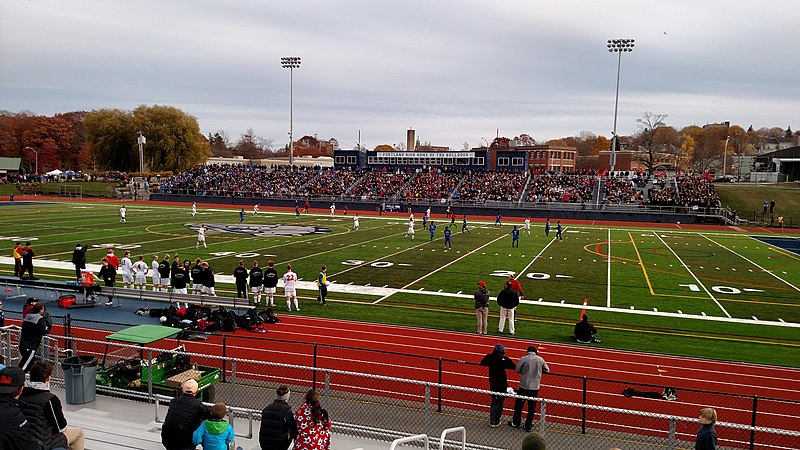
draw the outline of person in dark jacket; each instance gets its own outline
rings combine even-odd
[[[714,426],[717,420],[717,414],[715,410],[711,408],[705,408],[700,411],[699,420],[701,427],[697,435],[694,450],[716,450],[717,436]]]
[[[43,337],[48,334],[50,328],[47,321],[43,313],[45,308],[43,303],[36,303],[28,315],[23,319],[21,329],[19,345],[19,349],[21,357],[21,369],[26,370],[30,367],[38,353]]]
[[[516,365],[509,357],[505,356],[505,349],[502,344],[496,344],[492,352],[484,356],[479,365],[488,366],[490,391],[499,393],[506,394],[508,390],[508,383],[506,370],[514,370]],[[490,410],[490,427],[497,427],[500,425],[505,401],[507,397],[503,395],[492,395]]]
[[[602,342],[595,337],[597,330],[588,320],[588,314],[583,314],[580,321],[575,325],[574,330],[574,336],[577,342],[583,343]]]
[[[259,434],[259,444],[262,449],[284,450],[288,449],[292,441],[297,438],[298,432],[297,427],[291,407],[288,403],[290,391],[287,385],[280,385],[276,391],[276,399],[269,405],[262,410],[261,417],[261,424]]]
[[[82,246],[77,243],[72,255],[72,262],[75,267],[76,278],[79,282],[81,279],[81,270],[86,268],[86,256],[87,248]]]
[[[18,400],[22,392],[25,381],[25,375],[22,369],[15,367],[5,367],[0,372],[0,425],[0,447],[4,450],[46,450],[45,446],[35,439],[31,431],[31,425],[23,413],[22,408],[23,404]]]
[[[202,272],[202,282],[203,288],[202,293],[211,296],[216,297],[215,288],[215,278],[213,270],[206,261],[201,262]]]
[[[247,291],[248,271],[244,266],[244,261],[240,260],[237,267],[234,269],[233,274],[235,281],[237,292],[237,297],[247,299],[248,297]]]
[[[513,288],[513,284],[510,282],[506,282],[505,287],[497,296],[497,302],[500,307],[499,332],[503,333],[505,325],[506,319],[508,319],[510,335],[515,335],[515,310],[519,303],[519,294]]]
[[[172,400],[163,424],[161,433],[162,443],[167,450],[183,450],[192,449],[196,447],[192,442],[193,433],[203,421],[209,419],[211,415],[211,411],[209,407],[203,405],[201,401],[195,398],[198,391],[197,381],[190,379],[183,383],[182,388],[183,395]]]
[[[103,258],[101,262],[102,264],[101,268],[98,274],[100,278],[104,281],[104,286],[108,287],[113,288],[115,284],[116,270],[113,265],[109,262],[107,258]],[[108,302],[107,300],[106,306],[113,306],[113,298],[110,294],[107,296]]]
[[[19,275],[20,279],[23,279],[26,271],[29,275],[29,279],[34,280],[38,279],[33,275],[33,265],[32,261],[35,255],[34,251],[30,248],[30,242],[26,242],[26,245],[22,249],[22,264],[21,271]]]
[[[19,399],[23,402],[23,412],[31,426],[31,431],[35,438],[43,443],[49,448],[62,448],[66,447],[72,450],[83,450],[85,439],[83,429],[76,427],[68,427],[66,418],[64,416],[60,399],[50,391],[50,380],[53,368],[52,364],[46,361],[37,361],[30,369],[30,381],[23,390]]]
[[[489,293],[486,287],[486,283],[483,281],[478,282],[478,288],[474,294],[474,305],[476,313],[477,323],[477,333],[484,335],[488,334],[488,322],[489,300]]]

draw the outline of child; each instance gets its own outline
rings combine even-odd
[[[234,437],[233,427],[225,421],[227,406],[223,403],[216,403],[211,410],[211,419],[203,421],[198,428],[194,431],[192,441],[195,445],[202,444],[203,450],[227,450]]]
[[[712,450],[716,449],[717,435],[714,426],[717,420],[717,415],[715,410],[711,408],[705,408],[700,411],[699,420],[701,427],[697,435],[695,446],[695,449],[702,450]]]

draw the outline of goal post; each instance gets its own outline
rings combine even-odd
[[[78,185],[60,185],[59,192],[59,196],[62,197],[78,198],[82,198],[82,186]]]

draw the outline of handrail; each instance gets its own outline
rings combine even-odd
[[[445,438],[447,434],[459,432],[461,433],[461,450],[464,450],[466,447],[466,431],[465,427],[461,426],[459,427],[447,428],[441,432],[439,444],[439,450],[444,450],[445,446]]]
[[[414,435],[402,438],[395,439],[390,446],[389,450],[394,450],[398,445],[410,442],[418,441],[420,440],[424,441],[424,448],[427,450],[430,448],[429,442],[429,438],[427,434],[417,434],[419,435]]]

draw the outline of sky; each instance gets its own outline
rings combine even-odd
[[[48,115],[72,111],[111,108],[131,110],[140,105],[173,105],[197,118],[203,134],[224,131],[233,142],[248,129],[282,147],[289,142],[290,90],[293,94],[294,137],[336,138],[342,148],[353,148],[358,141],[367,147],[404,142],[407,128],[414,128],[421,141],[461,151],[465,143],[474,148],[498,135],[513,138],[524,133],[540,141],[589,132],[610,137],[613,126],[618,54],[606,51],[607,39],[635,38],[634,50],[621,56],[618,134],[635,134],[643,113],[667,114],[666,124],[678,127],[727,121],[744,126],[800,129],[800,4],[795,0],[671,0],[656,2],[621,0],[402,0],[288,0],[1,0],[0,5],[0,110]],[[290,72],[279,64],[282,56],[301,56],[301,67]]]

